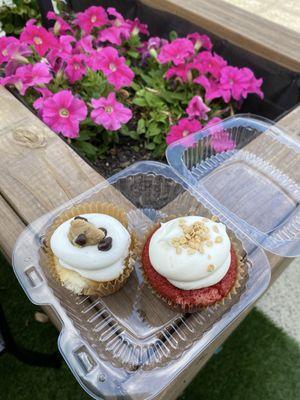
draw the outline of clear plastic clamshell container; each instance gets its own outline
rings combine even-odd
[[[133,165],[34,222],[23,232],[16,244],[13,256],[14,271],[30,300],[38,305],[49,304],[61,319],[62,327],[58,342],[58,347],[79,383],[94,399],[127,398],[143,400],[156,398],[186,368],[197,358],[201,357],[209,345],[247,309],[256,301],[267,288],[270,280],[270,267],[264,249],[283,256],[296,256],[300,254],[300,222],[299,213],[300,187],[300,146],[267,121],[247,116],[235,116],[173,144],[166,150],[169,166],[155,162],[141,162]],[[239,240],[239,250],[245,262],[247,275],[237,292],[223,305],[212,306],[192,314],[180,314],[169,309],[155,297],[144,283],[140,269],[140,259],[136,260],[135,270],[122,290],[105,298],[74,295],[55,282],[43,264],[43,236],[55,217],[64,210],[75,204],[91,200],[116,202],[126,210],[129,222],[129,229],[142,238],[152,224],[169,215],[196,214],[206,216],[215,215],[226,224],[231,235]]]

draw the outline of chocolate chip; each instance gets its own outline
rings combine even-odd
[[[86,236],[85,234],[79,234],[77,238],[76,238],[74,242],[78,245],[80,246],[84,246],[85,245],[87,241]]]
[[[107,235],[107,230],[105,228],[101,227],[99,228],[97,228],[103,231],[105,236],[104,237],[108,236]]]
[[[112,247],[112,239],[111,237],[107,237],[103,239],[99,242],[98,247],[98,249],[101,251],[107,251],[111,249]]]
[[[80,219],[85,221],[89,221],[87,219],[81,216],[78,216],[74,217],[74,220]]]

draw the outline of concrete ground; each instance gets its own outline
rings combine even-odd
[[[286,270],[259,301],[257,304],[257,308],[267,315],[277,326],[282,328],[285,332],[295,339],[300,343],[300,258],[296,258]]]

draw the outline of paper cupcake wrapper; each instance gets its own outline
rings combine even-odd
[[[193,305],[184,307],[181,305],[173,302],[169,299],[162,296],[156,291],[148,280],[141,262],[141,271],[145,282],[148,286],[152,293],[158,297],[169,306],[172,310],[187,313],[198,312],[208,307],[216,309],[221,306],[226,309],[229,308],[238,301],[241,294],[245,290],[248,273],[248,267],[246,262],[246,252],[240,240],[239,241],[233,232],[229,230],[229,236],[237,258],[237,274],[235,283],[227,295],[222,299],[210,305],[206,306],[201,305],[197,306]],[[183,215],[173,215],[165,218],[158,222],[149,229],[141,241],[137,244],[139,254],[142,254],[144,246],[148,238],[160,225],[160,223],[166,222],[172,219],[189,215],[187,214]],[[242,258],[241,254],[245,254]]]
[[[96,213],[106,214],[111,216],[118,220],[124,226],[128,229],[128,223],[126,215],[124,211],[118,207],[109,203],[90,202],[78,204],[66,210],[59,215],[55,219],[47,230],[45,235],[44,246],[43,245],[44,255],[40,254],[41,262],[48,268],[55,280],[59,282],[68,289],[71,284],[67,279],[79,279],[79,277],[84,284],[83,290],[76,294],[91,295],[97,295],[103,297],[114,293],[123,287],[133,270],[136,256],[136,239],[133,233],[131,231],[131,243],[128,256],[124,261],[125,267],[121,275],[117,278],[113,280],[105,282],[99,282],[83,277],[75,271],[68,270],[58,265],[57,259],[53,253],[50,246],[50,240],[53,233],[62,223],[72,218],[81,214]]]

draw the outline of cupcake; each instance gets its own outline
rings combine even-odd
[[[142,262],[145,279],[156,294],[174,309],[186,312],[196,311],[203,307],[222,301],[228,295],[235,285],[237,279],[239,263],[238,257],[227,233],[225,225],[209,219],[198,216],[187,216],[173,219],[160,225],[147,239],[142,252]]]
[[[85,205],[73,207],[58,217],[47,232],[46,239],[48,265],[54,277],[65,287],[75,294],[96,295],[104,296],[114,293],[124,285],[133,269],[132,250],[133,241],[126,227],[126,220],[125,215],[113,206],[106,204],[91,203]]]

